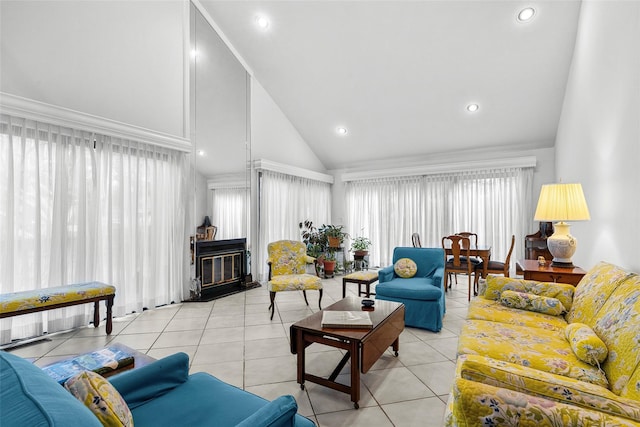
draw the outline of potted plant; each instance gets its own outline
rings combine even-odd
[[[368,250],[371,245],[371,240],[366,237],[359,236],[355,238],[351,245],[351,249],[354,253],[354,257],[363,257],[368,254]]]
[[[343,243],[345,238],[349,235],[343,231],[344,226],[340,225],[324,225],[318,230],[326,236],[327,242],[329,248],[338,248]]]
[[[327,245],[326,236],[321,231],[316,228],[310,220],[306,220],[298,224],[301,231],[302,240],[305,244],[307,248],[307,255],[318,259],[325,251]]]
[[[324,273],[325,277],[333,277],[335,273],[336,266],[336,262],[335,251],[328,247],[324,254],[321,256],[324,268]]]

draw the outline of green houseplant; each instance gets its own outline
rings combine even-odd
[[[351,249],[354,253],[354,256],[362,257],[368,254],[368,250],[372,243],[367,237],[360,236],[355,238],[351,245]]]
[[[328,247],[331,248],[338,248],[343,243],[345,238],[349,235],[343,231],[344,226],[340,225],[325,225],[323,224],[319,231],[325,235],[327,239]]]

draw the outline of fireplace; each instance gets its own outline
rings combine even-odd
[[[246,275],[246,238],[237,239],[202,241],[196,241],[196,277],[200,279],[201,289],[200,301],[206,301],[239,292],[244,290]]]

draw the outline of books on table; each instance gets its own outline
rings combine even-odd
[[[48,375],[61,384],[71,377],[82,371],[92,371],[102,375],[125,367],[134,363],[134,355],[117,348],[108,347],[93,352],[80,355],[74,358],[65,360],[51,364],[42,368]]]
[[[321,326],[329,328],[352,328],[369,329],[373,327],[372,321],[368,312],[364,311],[323,311]]]

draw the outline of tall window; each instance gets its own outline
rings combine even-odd
[[[247,237],[247,189],[244,185],[239,187],[217,188],[212,190],[212,203],[213,215],[211,219],[217,228],[216,240]]]
[[[331,215],[331,185],[327,183],[271,171],[265,170],[260,172],[259,185],[259,253],[255,260],[258,264],[258,273],[262,279],[266,279],[267,273],[267,246],[269,242],[285,239],[301,241],[301,231],[298,224],[308,219],[319,225],[330,223]]]
[[[137,142],[2,115],[0,119],[0,267],[0,292],[5,293],[91,281],[99,281],[117,286],[113,315],[119,315],[181,300],[188,262],[185,216],[188,190],[186,176],[188,164],[185,153]],[[0,342],[36,335],[45,331],[53,332],[88,324],[93,305],[71,307],[0,320]]]
[[[411,246],[411,233],[419,232],[423,246],[440,247],[443,236],[463,231],[476,232],[479,236],[479,242],[492,245],[492,259],[505,259],[513,233],[517,238],[525,235],[530,225],[530,220],[533,168],[510,168],[505,169],[394,178],[362,180],[347,182],[345,190],[347,219],[347,228],[356,234],[369,237],[374,243],[370,251],[370,264],[383,266],[391,264],[393,249],[397,246]]]

